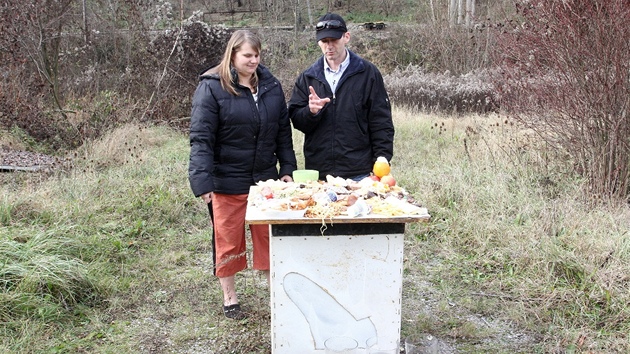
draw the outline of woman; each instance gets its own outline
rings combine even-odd
[[[259,181],[279,178],[286,182],[292,181],[291,174],[296,168],[296,157],[293,149],[291,128],[284,93],[278,80],[260,63],[261,41],[252,33],[245,30],[234,31],[229,41],[222,60],[218,66],[209,69],[202,74],[193,98],[190,131],[190,144],[189,181],[194,194],[208,204],[213,230],[213,246],[214,274],[218,277],[224,296],[223,310],[226,318],[241,319],[247,317],[240,307],[235,288],[235,274],[247,267],[245,232],[245,216],[249,187]],[[250,225],[253,248],[253,268],[264,272],[269,282],[269,225]]]

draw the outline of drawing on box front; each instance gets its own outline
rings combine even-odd
[[[359,344],[359,348],[365,348],[366,340],[376,336],[376,327],[369,317],[363,318],[358,320],[326,290],[302,274],[290,272],[283,279],[283,289],[304,316],[308,324],[317,349],[324,349],[324,341],[329,338],[342,335],[354,338]]]

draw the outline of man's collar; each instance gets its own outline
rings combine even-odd
[[[344,60],[339,66],[338,71],[342,69],[343,67],[347,66],[350,60],[350,54],[347,48],[345,49],[346,53],[346,56]],[[324,65],[324,69],[325,71],[328,70],[332,72],[337,72],[335,71],[333,71],[330,67],[325,56],[323,57]]]

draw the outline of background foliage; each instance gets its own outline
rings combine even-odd
[[[247,300],[258,310],[256,320],[242,326],[223,322],[218,307],[221,295],[209,275],[207,215],[186,188],[186,132],[191,98],[200,71],[218,60],[232,28],[250,27],[264,39],[263,59],[289,92],[296,76],[320,55],[310,25],[328,9],[345,15],[352,33],[351,49],[379,65],[391,97],[396,109],[396,156],[392,166],[399,182],[427,204],[433,216],[431,223],[410,228],[406,234],[404,334],[431,330],[454,352],[627,352],[630,320],[628,290],[628,128],[630,41],[629,0],[476,1],[475,16],[458,15],[447,0],[412,1],[396,0],[268,0],[151,2],[139,0],[103,1],[9,0],[0,5],[0,144],[72,157],[67,168],[50,175],[0,175],[0,352],[177,352],[183,348],[219,348],[225,352],[264,352],[269,336],[266,290],[257,276],[249,274],[240,280]],[[367,30],[360,25],[368,21],[385,21],[385,30]],[[300,135],[295,135],[296,152],[300,152]]]
[[[132,121],[166,124],[186,131],[191,97],[200,71],[217,62],[233,28],[247,27],[258,33],[265,43],[263,62],[279,78],[288,97],[296,76],[321,54],[313,39],[312,24],[324,11],[336,11],[346,16],[352,36],[350,48],[376,64],[383,72],[392,103],[431,112],[462,113],[504,112],[541,136],[568,156],[576,172],[589,179],[588,192],[608,198],[627,198],[630,186],[628,117],[630,80],[630,0],[506,1],[467,1],[476,6],[462,11],[458,1],[403,2],[399,0],[373,1],[282,1],[242,0],[220,4],[215,2],[121,1],[115,3],[32,0],[0,4],[0,15],[6,20],[0,28],[0,127],[25,134],[44,150],[72,149],[121,124]],[[385,30],[370,30],[362,26],[367,21],[385,21]]]
[[[495,52],[497,65],[501,68],[496,77],[495,84],[505,110],[573,159],[577,171],[587,177],[591,193],[610,198],[626,198],[629,192],[630,162],[630,94],[630,0],[611,0],[607,1],[526,1],[517,3],[517,15],[523,20],[510,23],[509,30],[502,37]]]
[[[218,60],[229,36],[230,28],[246,26],[258,32],[265,42],[264,61],[281,80],[288,93],[297,74],[321,54],[314,41],[311,24],[325,11],[337,11],[347,17],[353,36],[352,49],[376,63],[385,74],[413,65],[423,72],[440,73],[452,84],[461,75],[487,67],[493,36],[481,24],[474,29],[463,26],[449,26],[445,1],[437,2],[428,17],[426,5],[397,1],[311,1],[309,9],[300,1],[280,1],[269,3],[262,1],[217,2],[117,1],[112,2],[27,0],[5,2],[0,7],[0,15],[7,21],[0,29],[0,56],[3,75],[0,84],[1,111],[0,124],[6,128],[17,127],[52,149],[76,147],[119,124],[132,120],[171,124],[185,129],[192,94],[200,71]],[[383,31],[366,31],[360,24],[374,18],[387,21],[387,29]],[[444,102],[427,102],[425,98],[420,106],[438,110],[444,109]],[[490,3],[480,2],[478,13],[491,14]],[[400,97],[394,89],[391,100],[406,104],[410,97]],[[474,106],[459,104],[456,109],[475,110]],[[449,94],[457,101],[457,91]]]

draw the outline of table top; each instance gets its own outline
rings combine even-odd
[[[423,222],[428,222],[430,218],[430,214],[393,216],[385,216],[374,214],[370,214],[366,216],[349,217],[347,216],[338,216],[330,218],[310,218],[302,216],[305,213],[298,213],[290,211],[284,212],[280,211],[276,212],[262,211],[254,207],[248,206],[246,214],[246,223],[251,224],[314,224],[355,223],[400,223]]]
[[[414,207],[414,214],[394,215],[381,215],[373,213],[359,216],[340,215],[331,217],[319,218],[305,216],[305,210],[275,210],[271,208],[262,207],[260,203],[252,202],[256,200],[260,201],[260,196],[261,188],[258,186],[251,186],[249,194],[249,200],[245,219],[247,224],[316,224],[355,223],[399,223],[428,222],[431,218],[426,208]]]

